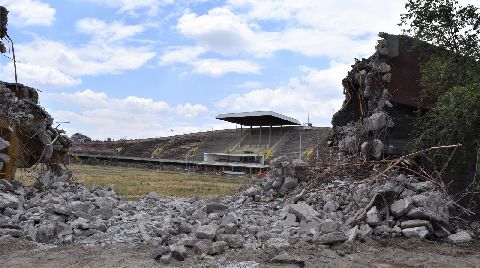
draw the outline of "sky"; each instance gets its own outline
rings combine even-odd
[[[80,132],[95,139],[145,138],[167,136],[216,129],[235,128],[235,125],[214,119],[216,115],[222,113],[272,110],[293,117],[304,123],[309,119],[316,126],[330,126],[331,115],[340,108],[344,99],[341,82],[356,59],[373,55],[379,32],[400,33],[398,23],[404,10],[404,0],[128,0],[0,0],[0,4],[10,10],[8,31],[15,43],[19,83],[40,89],[40,102],[57,122],[71,122],[60,125],[69,135]],[[0,58],[0,80],[14,82],[13,65],[10,52]]]

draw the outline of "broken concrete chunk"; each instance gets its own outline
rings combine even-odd
[[[419,226],[421,227],[406,228],[402,230],[402,234],[407,237],[411,238],[413,237],[422,238],[422,239],[426,237],[429,233],[429,230],[424,226]]]
[[[296,216],[301,220],[311,220],[318,217],[318,212],[309,205],[302,201],[295,204],[293,204],[289,205],[289,207],[288,211]]]
[[[186,248],[182,245],[171,245],[169,246],[170,252],[172,257],[179,261],[183,261],[187,257],[187,253]]]
[[[351,243],[356,239],[358,232],[359,228],[357,224],[356,226],[355,226],[347,231],[346,233],[347,239],[348,237],[347,242]]]
[[[7,141],[6,141],[0,137],[0,151],[5,149],[9,147],[10,145],[11,144]]]
[[[298,180],[295,178],[289,176],[284,179],[284,183],[283,184],[278,191],[279,194],[282,195],[286,194],[289,190],[294,189],[298,184]]]
[[[405,198],[407,199],[401,199],[396,201],[392,204],[390,205],[390,209],[396,218],[404,215],[409,212],[412,207],[413,203],[413,201],[409,198]]]
[[[265,243],[265,247],[275,249],[284,249],[290,247],[290,243],[285,239],[283,238],[269,238]]]
[[[19,202],[18,198],[14,195],[0,192],[0,209],[11,208],[17,208],[19,204],[20,200]]]
[[[157,259],[163,256],[164,255],[168,254],[170,252],[170,248],[166,246],[161,246],[151,254],[151,256],[153,259]]]
[[[218,255],[224,253],[227,248],[228,250],[228,247],[227,242],[223,241],[219,241],[212,243],[212,244],[208,252],[209,255]]]
[[[326,234],[320,236],[318,239],[318,243],[321,244],[325,245],[329,245],[342,242],[344,242],[349,238],[342,232],[334,232]]]
[[[220,211],[222,211],[226,210],[230,207],[226,205],[221,203],[215,202],[211,202],[206,205],[206,213],[208,214]]]
[[[260,194],[261,193],[261,189],[259,187],[253,186],[244,191],[244,195],[249,197],[253,197]]]
[[[436,185],[433,183],[429,181],[424,181],[426,182],[411,183],[410,185],[418,192],[423,192],[432,190],[436,188]]]
[[[376,206],[375,206],[371,208],[367,213],[366,223],[370,225],[371,226],[375,226],[379,224],[380,220]]]
[[[0,162],[7,163],[10,161],[10,157],[8,155],[1,153],[0,154]]]
[[[340,223],[339,222],[328,219],[329,220],[324,221],[319,224],[319,231],[322,233],[329,233],[333,232],[338,231],[340,227]]]
[[[375,159],[379,159],[382,157],[384,148],[384,145],[382,141],[378,139],[374,139],[372,143],[372,155]]]
[[[236,249],[239,248],[243,248],[245,243],[245,240],[241,235],[237,234],[222,234],[217,236],[217,241],[225,241],[231,249],[232,248]]]
[[[400,227],[403,229],[410,228],[419,227],[423,226],[429,228],[427,229],[432,230],[432,226],[430,222],[426,220],[407,220],[409,221],[404,221],[400,223]]]
[[[213,240],[214,236],[215,237],[218,227],[216,225],[210,224],[212,225],[205,225],[198,227],[195,233],[195,236],[200,239],[206,239]]]
[[[387,126],[387,118],[384,112],[377,112],[370,116],[367,120],[367,129],[370,131],[376,131],[381,129]]]
[[[470,234],[465,231],[462,230],[458,232],[447,237],[447,241],[448,241],[455,244],[469,243],[468,242],[472,241],[472,238]]]

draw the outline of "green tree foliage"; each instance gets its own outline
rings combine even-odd
[[[414,123],[412,133],[412,149],[416,150],[434,146],[461,143],[465,146],[451,158],[449,153],[441,152],[435,152],[427,156],[431,161],[434,170],[439,171],[449,162],[446,176],[460,179],[464,182],[471,180],[470,176],[475,174],[475,169],[480,140],[480,10],[472,5],[460,6],[457,0],[407,0],[406,7],[407,13],[401,15],[401,21],[399,25],[404,27],[404,33],[423,41],[436,45],[439,48],[426,51],[421,68],[421,75],[420,84],[423,90],[422,97],[436,101],[435,105],[428,111],[419,111]]]
[[[460,6],[457,0],[408,0],[405,6],[407,13],[401,15],[401,21],[399,25],[404,27],[404,33],[446,49],[455,53],[472,57],[476,59],[480,59],[480,12],[478,8],[472,5]]]

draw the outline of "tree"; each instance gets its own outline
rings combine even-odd
[[[453,187],[455,192],[462,191],[470,184],[475,175],[475,168],[477,164],[477,157],[480,147],[480,9],[472,5],[460,6],[457,0],[407,0],[405,7],[407,12],[401,15],[401,25],[404,33],[420,40],[436,45],[436,49],[425,51],[421,68],[420,86],[422,87],[422,98],[429,98],[437,102],[429,111],[419,110],[417,117],[414,121],[411,139],[412,151],[433,146],[461,143],[465,146],[456,152],[453,157],[443,152],[426,155],[432,164],[432,171],[444,171],[446,180],[456,179]],[[449,167],[444,170],[446,163]]]
[[[407,13],[401,15],[401,21],[399,25],[405,27],[402,32],[409,35],[459,54],[475,58],[476,60],[480,59],[480,9],[472,5],[460,6],[457,0],[408,0],[405,6]]]

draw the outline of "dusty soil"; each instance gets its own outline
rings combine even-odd
[[[189,253],[190,258],[183,262],[172,261],[169,266],[155,261],[149,256],[156,246],[150,245],[135,247],[120,246],[107,248],[95,246],[71,245],[54,248],[47,248],[41,247],[29,241],[14,239],[1,239],[0,244],[0,267],[100,267],[187,267],[196,266],[219,267],[256,267],[251,265],[254,261],[261,267],[392,267],[480,267],[480,240],[465,246],[455,246],[441,243],[411,239],[397,238],[395,239],[370,240],[363,242],[356,241],[352,246],[342,245],[330,248],[325,248],[312,244],[297,245],[295,248],[284,251],[260,250],[248,250],[228,251],[222,256],[202,260],[199,256]],[[284,252],[283,263],[275,262],[271,259]]]

